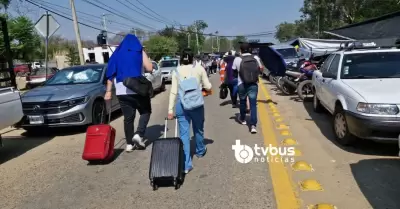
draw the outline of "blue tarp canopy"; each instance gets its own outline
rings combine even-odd
[[[284,76],[286,71],[286,64],[283,58],[277,51],[272,48],[268,46],[260,46],[258,52],[258,54],[265,67],[271,72],[271,74],[278,76]]]

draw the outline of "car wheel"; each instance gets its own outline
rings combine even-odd
[[[160,88],[160,92],[164,92],[166,89],[166,84],[164,79],[162,79],[162,82]]]
[[[106,123],[105,119],[107,115],[106,107],[104,102],[102,101],[95,101],[95,102],[92,107],[92,124],[94,125]]]
[[[313,97],[313,108],[314,112],[319,113],[321,113],[323,111],[323,107],[318,98],[316,92]]]
[[[347,121],[343,109],[340,105],[335,108],[335,111],[333,115],[333,129],[335,136],[336,139],[339,144],[346,146],[353,144],[356,138],[349,132],[348,127]]]

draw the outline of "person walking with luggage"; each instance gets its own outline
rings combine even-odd
[[[204,143],[204,122],[205,118],[204,107],[204,100],[202,92],[202,88],[208,91],[211,91],[212,86],[203,67],[196,65],[197,66],[192,65],[193,61],[193,56],[191,52],[184,52],[181,56],[181,64],[174,72],[173,70],[171,88],[169,100],[168,117],[169,119],[173,119],[174,108],[178,122],[180,137],[182,141],[184,149],[185,167],[184,169],[186,174],[193,169],[190,148],[190,125],[191,121],[196,144],[196,151],[195,153],[197,157],[203,157],[206,153],[207,149]]]
[[[143,70],[147,72],[151,73],[153,69],[152,64],[147,54],[143,50],[143,48],[136,36],[128,34],[121,43],[112,55],[108,64],[108,68],[106,73],[107,81],[107,86],[106,93],[104,97],[105,101],[110,101],[112,98],[112,86],[115,85],[116,93],[124,118],[124,129],[127,146],[125,151],[129,152],[133,151],[134,145],[136,145],[141,148],[145,148],[145,144],[143,139],[152,111],[150,97],[150,95],[146,96],[140,95],[128,88],[123,83],[123,81],[128,78],[140,77],[144,73]],[[134,120],[136,115],[136,111],[138,111],[140,115],[138,126],[136,132],[134,132]]]
[[[259,57],[251,54],[250,44],[246,43],[242,43],[240,46],[241,56],[235,58],[233,64],[232,69],[238,71],[238,90],[240,102],[240,112],[239,121],[244,125],[248,124],[245,119],[246,117],[246,98],[248,98],[250,107],[250,132],[254,134],[257,133],[256,124],[257,126],[257,104],[258,86],[258,82],[259,76],[262,72],[262,65]]]

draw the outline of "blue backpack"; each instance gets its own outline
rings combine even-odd
[[[191,110],[195,109],[204,105],[204,99],[201,88],[199,88],[199,84],[196,78],[192,76],[192,71],[189,77],[186,77],[182,79],[178,72],[178,70],[175,70],[176,76],[177,77],[179,81],[178,92],[178,96],[184,109],[187,110]]]

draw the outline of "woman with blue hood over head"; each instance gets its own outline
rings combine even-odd
[[[141,148],[146,147],[143,139],[150,117],[152,110],[151,105],[150,96],[142,96],[133,91],[125,86],[122,82],[127,78],[133,78],[142,76],[145,71],[151,73],[152,71],[152,64],[143,47],[136,36],[128,34],[114,52],[109,61],[106,74],[107,80],[107,88],[105,96],[105,100],[111,100],[112,96],[112,86],[115,85],[116,96],[117,96],[124,118],[124,129],[126,141],[127,142],[126,151],[129,152],[133,151],[134,145],[136,145]],[[134,120],[136,115],[136,111],[138,111],[140,115],[138,126],[136,132],[134,132]]]

